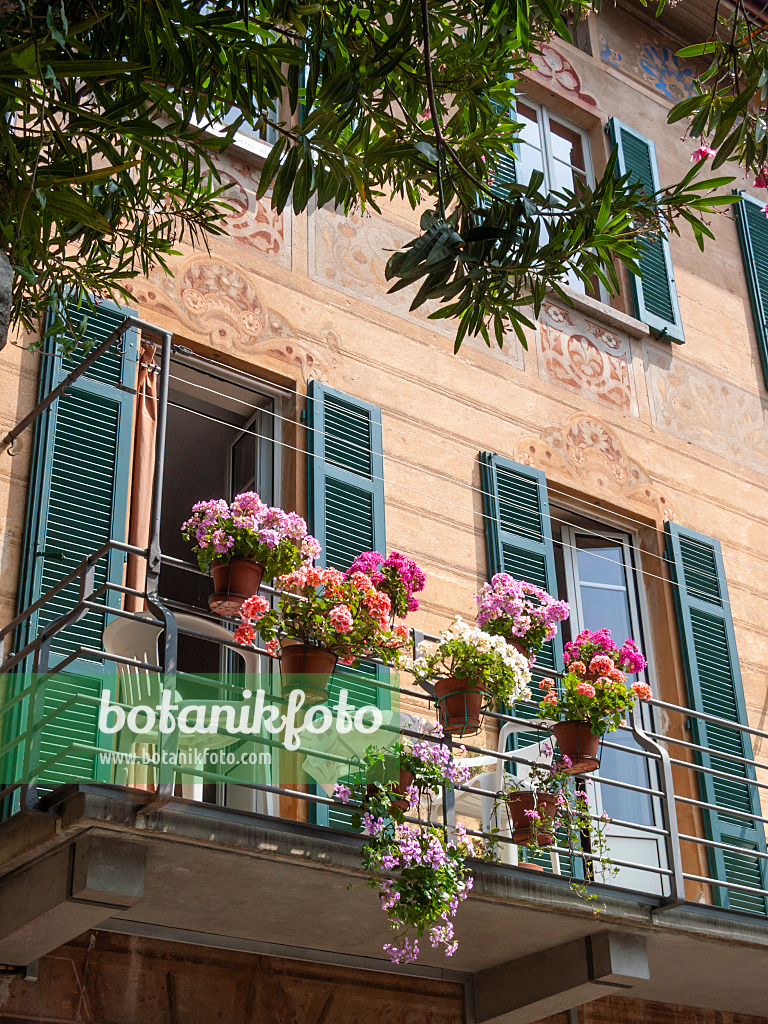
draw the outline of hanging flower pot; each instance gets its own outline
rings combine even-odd
[[[232,617],[238,615],[244,601],[257,592],[262,580],[264,569],[261,564],[250,559],[234,558],[228,561],[224,560],[214,561],[211,565],[214,593],[209,596],[209,607],[212,612],[222,616]]]
[[[589,722],[570,720],[556,723],[553,727],[553,732],[557,740],[560,756],[558,763],[558,769],[565,774],[581,774],[594,771],[600,766],[599,748],[601,737],[592,733]]]
[[[409,810],[408,800],[405,796],[407,790],[414,781],[414,773],[406,769],[399,769],[399,781],[391,790],[392,794],[398,794],[402,799],[391,799],[391,806],[400,810],[405,813]],[[385,773],[383,766],[377,765],[381,779],[380,781],[367,782],[364,799],[365,804],[376,798],[382,786],[387,781],[384,777]]]
[[[468,679],[451,676],[436,679],[434,683],[436,704],[440,723],[446,733],[463,736],[476,734],[481,728],[483,707],[489,696],[484,686],[475,683]]]
[[[337,662],[337,655],[328,649],[287,638],[280,640],[281,647],[280,656],[282,680],[282,691],[285,696],[295,689],[301,689],[305,695],[305,705],[312,705],[324,702],[328,695],[328,684],[335,670]]]
[[[555,844],[554,823],[557,811],[557,797],[550,793],[526,791],[510,792],[505,798],[512,828],[512,841],[519,845],[535,844],[539,846],[547,846]],[[532,817],[534,811],[539,815],[538,819]]]

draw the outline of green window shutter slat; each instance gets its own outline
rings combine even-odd
[[[759,201],[741,192],[741,201],[734,206],[753,315],[758,346],[765,382],[768,387],[768,218],[763,212],[763,206]]]
[[[113,346],[38,419],[31,469],[25,548],[19,606],[20,611],[34,602],[110,538],[125,542],[133,424],[134,395],[120,386],[134,387],[138,345],[136,330],[126,332],[121,346]],[[65,711],[42,731],[39,759],[41,764],[75,742],[98,743],[97,708],[82,702]],[[79,694],[98,697],[105,682],[99,665],[82,660],[76,663],[46,686],[45,715]],[[52,644],[52,665],[80,646],[100,647],[105,617],[93,610],[58,634]],[[96,312],[70,305],[68,317],[77,326],[87,315],[86,338],[99,345],[131,312],[104,300]],[[44,790],[78,779],[98,779],[101,773],[91,754],[71,752],[37,780]],[[80,594],[77,581],[60,592],[29,620],[17,644],[21,646],[74,606]],[[83,359],[81,350],[64,360],[55,354],[55,341],[46,342],[39,396],[44,397]],[[95,566],[95,587],[107,581],[122,583],[124,555],[115,553]],[[112,592],[104,603],[119,606],[121,595]]]
[[[655,334],[679,343],[685,341],[682,325],[667,230],[663,229],[661,235],[651,242],[646,243],[639,261],[641,276],[631,275],[636,318],[647,324]],[[622,176],[629,172],[635,180],[639,180],[648,194],[659,189],[659,176],[654,143],[615,118],[609,120],[609,132],[612,144],[618,149],[617,175]]]
[[[721,550],[719,541],[669,522],[665,524],[667,535],[667,556],[671,566],[689,701],[694,710],[745,726],[748,722]],[[701,809],[708,839],[763,853],[766,847],[763,823],[728,814],[728,810],[761,815],[758,791],[747,782],[755,779],[754,768],[718,754],[754,758],[749,734],[718,724],[693,719],[694,741],[707,749],[696,754],[699,765],[728,775],[724,779],[705,772],[697,773],[702,801],[717,805],[718,811]],[[711,877],[737,884],[768,889],[768,874],[765,861],[745,853],[709,849]],[[718,905],[765,914],[768,908],[765,895],[745,893],[713,886],[714,897]]]
[[[331,389],[316,381],[310,381],[308,389],[309,529],[324,548],[318,562],[346,571],[355,557],[364,551],[377,550],[386,554],[381,413],[378,407]],[[330,687],[330,703],[336,702],[340,688],[347,688],[349,701],[357,707],[372,703],[384,709],[390,706],[389,692],[376,686],[389,681],[389,669],[362,663],[357,669],[338,667]],[[351,813],[342,807],[313,805],[313,818],[316,823],[351,831]]]
[[[491,191],[494,195],[500,198],[506,198],[509,186],[517,183],[517,161],[514,156],[505,154],[498,162],[494,177],[494,181]],[[498,112],[504,110],[503,106],[495,101],[491,101],[494,110]],[[513,105],[509,110],[509,115],[514,121],[516,114],[516,105]],[[513,150],[517,156],[519,147],[515,146]]]
[[[558,594],[546,477],[542,471],[509,460],[489,452],[481,452],[480,457],[488,569],[489,578],[501,571],[541,587],[554,595]],[[514,714],[534,716],[537,712],[537,703],[544,695],[538,684],[543,677],[562,668],[562,638],[559,631],[554,639],[545,643],[538,654],[534,668],[532,686],[534,703],[529,707],[517,703]],[[540,738],[534,734],[516,735],[519,746]]]

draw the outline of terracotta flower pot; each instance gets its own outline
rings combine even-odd
[[[209,607],[211,611],[222,616],[232,617],[238,615],[243,602],[249,597],[257,593],[262,580],[264,569],[261,564],[249,559],[236,558],[229,561],[214,561],[211,566],[211,573],[213,580],[214,592],[209,598]]]
[[[282,681],[282,691],[284,695],[295,689],[302,689],[305,695],[305,705],[319,704],[325,701],[328,695],[328,684],[337,664],[337,655],[325,648],[300,642],[291,639],[281,640],[281,650],[280,654]]]
[[[530,791],[511,792],[506,798],[512,829],[512,839],[514,843],[521,845],[534,842],[539,846],[549,846],[555,843],[554,829],[548,826],[548,821],[554,821],[557,808],[557,799],[555,795],[547,793],[534,793]],[[535,836],[532,821],[524,812],[536,810],[542,818],[537,824]]]
[[[399,773],[399,781],[393,792],[403,796],[408,788],[414,781],[413,773],[402,768]],[[365,802],[374,799],[380,786],[375,782],[366,785]],[[392,799],[391,806],[405,812],[409,811],[409,804],[407,799]]]
[[[529,651],[527,647],[522,643],[518,640],[514,639],[510,639],[506,642],[527,659],[529,659]]]
[[[589,723],[580,721],[564,721],[553,725],[553,732],[557,741],[561,758],[557,764],[558,769],[566,774],[581,774],[596,770],[600,764],[600,758],[598,753],[601,737],[593,734]],[[562,758],[569,758],[571,764],[567,765]]]
[[[484,686],[473,683],[471,680],[454,677],[446,677],[435,680],[435,697],[440,723],[446,733],[463,735],[474,735],[480,730],[482,721],[482,709],[488,695]]]

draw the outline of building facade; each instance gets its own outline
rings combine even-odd
[[[230,235],[205,250],[188,249],[135,285],[135,314],[157,332],[129,330],[0,456],[3,573],[0,592],[6,635],[5,657],[12,661],[89,592],[109,606],[141,611],[147,560],[129,549],[160,543],[149,555],[149,578],[182,625],[178,660],[201,672],[218,672],[223,648],[183,617],[205,609],[210,582],[192,571],[179,528],[195,500],[250,491],[307,517],[329,563],[344,569],[361,550],[403,551],[424,567],[429,580],[412,627],[435,635],[458,613],[472,621],[478,587],[500,570],[541,585],[571,603],[571,624],[541,655],[538,670],[559,670],[563,639],[601,625],[642,642],[655,699],[634,724],[611,736],[591,801],[608,815],[616,878],[594,879],[602,910],[598,916],[569,890],[564,858],[538,871],[518,863],[473,861],[474,890],[455,918],[459,950],[451,960],[426,950],[415,965],[392,966],[380,950],[388,928],[360,869],[360,838],[309,777],[282,796],[266,776],[247,797],[206,777],[160,791],[161,778],[113,780],[94,764],[95,703],[104,678],[86,671],[45,691],[26,754],[8,745],[21,703],[6,662],[3,751],[37,763],[38,799],[13,786],[22,776],[9,767],[5,817],[0,827],[0,1021],[229,1022],[416,1022],[704,1022],[736,1024],[768,1020],[767,700],[768,222],[760,210],[766,195],[739,178],[743,201],[712,220],[716,241],[700,251],[685,228],[648,248],[640,281],[625,273],[617,298],[568,282],[572,304],[550,297],[524,350],[511,334],[502,350],[469,339],[454,356],[452,324],[410,308],[411,292],[389,293],[383,271],[389,253],[417,233],[419,219],[403,201],[346,217],[330,208],[276,214],[255,192],[269,140],[244,135],[217,162],[231,189]],[[655,186],[681,180],[697,143],[666,122],[671,105],[693,93],[697,66],[674,55],[684,44],[704,38],[708,3],[690,0],[655,21],[628,1],[587,20],[573,46],[558,39],[545,47],[516,102],[523,133],[515,175],[541,170],[551,189],[600,176],[615,143],[622,167]],[[3,425],[10,430],[77,365],[26,347],[23,339],[2,353]],[[86,607],[51,642],[54,663],[76,652],[105,650],[105,615]],[[87,330],[102,342],[127,315],[105,303]],[[403,710],[434,719],[434,711],[404,676]],[[45,595],[110,540],[90,576]],[[490,719],[474,745],[496,751],[498,725]],[[374,671],[355,678],[361,693],[376,696]]]

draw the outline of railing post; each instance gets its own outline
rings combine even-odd
[[[151,523],[151,531],[147,572],[147,593],[153,596],[157,595],[161,565],[161,557],[160,534],[162,511],[165,453],[166,449],[167,420],[169,393],[170,365],[172,350],[172,333],[163,332],[159,386],[157,423],[155,443],[155,455]]]
[[[633,736],[641,747],[651,753],[657,755],[660,766],[659,788],[663,794],[663,800],[667,834],[665,838],[668,865],[672,872],[670,879],[670,894],[663,901],[657,911],[674,908],[685,903],[685,883],[683,872],[672,768],[668,751],[647,735],[638,721],[640,713],[630,710],[629,718]]]

